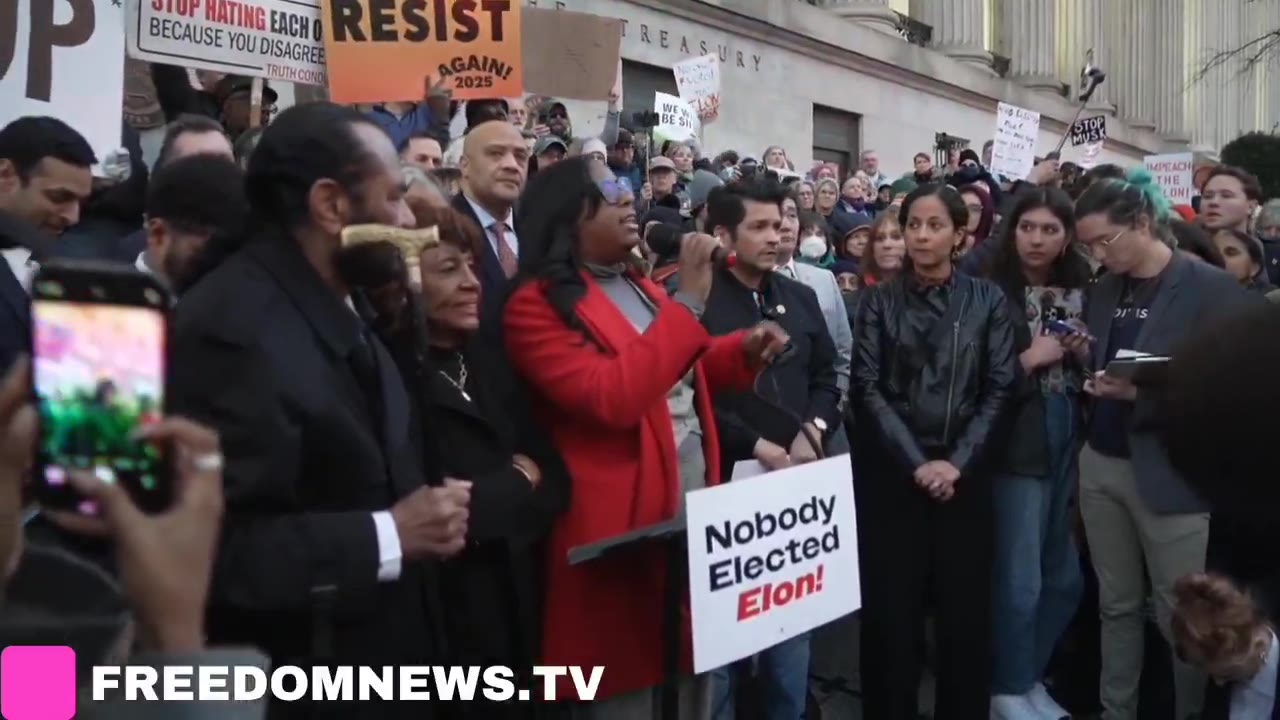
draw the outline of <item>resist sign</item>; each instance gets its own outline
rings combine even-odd
[[[522,94],[520,0],[323,0],[323,23],[328,62],[330,98],[337,103],[355,103],[423,100],[426,88],[442,80],[454,99],[517,97]]]
[[[845,455],[688,493],[687,500],[688,535],[695,672],[701,673],[734,662],[859,609],[861,604],[855,509],[849,456]]]

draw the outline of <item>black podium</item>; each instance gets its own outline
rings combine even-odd
[[[683,515],[670,520],[648,526],[586,545],[571,548],[568,554],[569,565],[578,565],[621,554],[644,547],[659,545],[663,548],[667,562],[665,586],[663,590],[663,680],[660,705],[655,709],[655,720],[679,720],[680,651],[681,647],[681,610],[688,581],[688,561],[686,539],[686,522]]]

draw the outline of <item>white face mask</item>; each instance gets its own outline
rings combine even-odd
[[[810,235],[803,238],[799,244],[799,252],[802,258],[813,260],[819,260],[827,253],[827,246],[826,239],[821,235]]]

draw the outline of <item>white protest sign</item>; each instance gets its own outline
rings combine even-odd
[[[212,0],[129,0],[128,52],[131,57],[146,61],[312,85],[325,85],[325,59],[319,0],[257,0],[253,3]]]
[[[1172,204],[1191,204],[1193,198],[1197,193],[1193,183],[1194,167],[1194,157],[1191,152],[1145,156],[1144,161],[1145,168],[1154,176],[1156,183]]]
[[[0,38],[0,48],[13,50],[11,54],[0,51],[0,127],[22,116],[55,116],[72,126],[86,138],[101,161],[109,152],[121,146],[124,81],[124,11],[110,0],[91,0],[73,3],[66,0],[16,0],[0,4],[0,15],[8,26],[16,4],[16,22],[10,27],[0,26],[0,34],[12,34],[12,38]]]
[[[686,496],[694,665],[697,674],[726,665],[860,609],[861,599],[855,504],[849,455],[844,455],[691,492]]]
[[[673,69],[679,95],[693,107],[704,124],[716,120],[719,112],[721,88],[720,61],[718,55],[707,55],[675,63]]]
[[[689,103],[678,97],[663,93],[655,93],[655,100],[654,111],[659,117],[659,122],[654,130],[655,134],[674,141],[685,142],[696,138],[700,130],[700,123],[695,112]]]
[[[1038,136],[1040,121],[1039,113],[1001,102],[998,106],[990,172],[995,175],[1003,175],[1014,180],[1025,179],[1034,166],[1036,141]]]

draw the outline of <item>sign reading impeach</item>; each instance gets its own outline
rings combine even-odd
[[[522,93],[520,0],[323,0],[324,30],[328,62],[330,97],[336,103],[355,103],[423,100],[425,88],[442,80],[454,99],[518,97]]]

